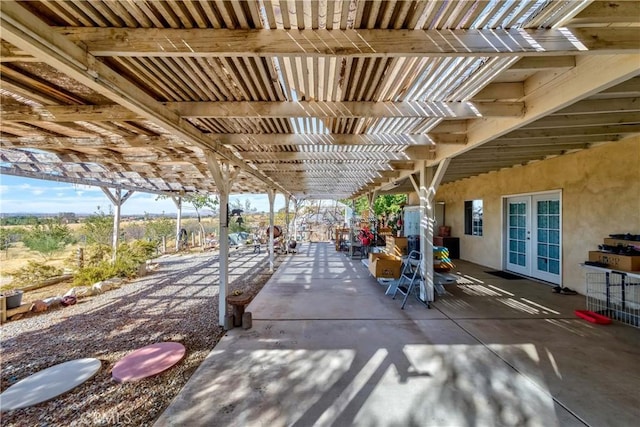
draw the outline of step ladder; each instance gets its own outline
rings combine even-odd
[[[420,283],[423,279],[421,272],[422,254],[418,251],[412,250],[404,261],[402,272],[394,291],[392,300],[393,298],[394,300],[398,292],[404,296],[401,309],[403,309],[410,294],[413,292],[416,285],[420,286]],[[429,308],[429,303],[422,300],[417,296],[415,297]]]

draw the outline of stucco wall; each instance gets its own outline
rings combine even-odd
[[[561,190],[562,194],[563,272],[563,285],[585,293],[585,272],[578,264],[588,259],[588,250],[597,250],[598,244],[602,244],[604,238],[613,233],[627,233],[640,234],[640,138],[636,137],[619,142],[605,144],[590,149],[519,167],[499,171],[441,186],[436,195],[436,201],[445,201],[446,223],[452,227],[452,235],[460,237],[461,259],[502,270],[502,196],[556,190]],[[464,200],[482,199],[484,210],[484,233],[482,237],[464,235]]]

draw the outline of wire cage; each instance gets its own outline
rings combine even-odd
[[[640,277],[615,271],[608,272],[591,272],[586,274],[587,286],[586,304],[588,310],[604,315],[610,318],[635,327],[640,327]]]

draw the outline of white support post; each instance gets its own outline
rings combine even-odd
[[[275,258],[274,251],[274,213],[275,189],[268,189],[267,193],[269,201],[269,271],[272,272],[274,271],[274,262]]]
[[[113,228],[112,251],[112,262],[115,262],[117,257],[117,250],[119,239],[119,230],[121,211],[121,206],[134,192],[133,190],[129,190],[123,197],[122,190],[120,187],[115,188],[115,193],[112,194],[108,188],[104,187],[100,187],[104,194],[107,196],[114,206],[114,219]]]
[[[286,236],[288,242],[290,234],[289,226],[290,222],[289,209],[290,199],[290,195],[286,195],[285,198],[285,214],[286,232]]]
[[[224,326],[227,312],[227,306],[226,299],[228,292],[229,261],[228,220],[228,206],[229,196],[227,192],[220,188],[219,195],[220,204],[219,215],[219,275],[219,325]]]
[[[175,245],[176,253],[180,248],[180,240],[181,234],[180,236],[181,226],[182,204],[182,197],[171,197],[175,205],[177,210],[176,231],[175,236],[176,234],[176,241]]]
[[[227,304],[226,299],[228,292],[229,263],[228,220],[228,208],[229,194],[232,187],[233,180],[235,179],[237,172],[233,167],[228,164],[224,164],[220,165],[213,154],[207,152],[207,162],[208,166],[219,192],[220,207],[219,212],[219,283],[219,325],[224,327],[227,314]]]
[[[450,162],[450,158],[442,159],[437,169],[433,174],[433,168],[427,168],[424,161],[420,168],[420,181],[419,185],[420,211],[421,222],[420,227],[420,247],[422,255],[421,270],[424,281],[420,285],[420,298],[426,302],[430,302],[434,300],[434,291],[435,287],[434,278],[433,247],[433,242],[435,218],[435,212],[433,208],[433,200],[437,190]],[[411,178],[411,179],[415,186],[415,181]],[[429,187],[426,186],[430,180]]]
[[[297,234],[297,216],[300,205],[300,200],[296,198],[295,200],[294,198],[294,209],[293,228],[294,240],[298,241],[297,240],[298,235]]]

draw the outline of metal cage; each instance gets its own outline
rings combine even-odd
[[[606,316],[610,318],[635,327],[640,327],[640,277],[636,275],[630,275],[622,272],[614,271],[609,271],[605,272],[590,272],[586,274],[587,284],[587,290],[586,301],[587,309]]]

